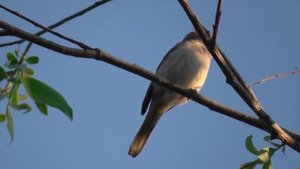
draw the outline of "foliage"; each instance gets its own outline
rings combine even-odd
[[[265,136],[264,139],[267,142],[272,146],[262,148],[261,150],[257,150],[257,149],[254,145],[252,139],[252,135],[251,135],[246,138],[245,145],[246,149],[251,153],[257,156],[257,159],[243,164],[240,167],[240,169],[253,169],[257,166],[255,165],[262,165],[262,169],[272,169],[271,157],[275,154],[275,152],[281,149],[284,154],[285,152],[285,148],[284,144],[278,144],[272,141],[271,142],[270,136]]]
[[[48,114],[48,106],[50,106],[58,109],[61,111],[71,120],[73,119],[73,111],[68,103],[61,94],[51,87],[44,83],[32,77],[35,73],[31,66],[39,63],[39,56],[30,56],[28,57],[25,55],[20,56],[17,50],[13,53],[9,52],[6,56],[7,60],[3,67],[0,66],[0,84],[6,82],[3,89],[0,86],[0,102],[7,98],[7,103],[5,113],[0,113],[0,123],[6,123],[8,131],[10,135],[12,143],[14,136],[14,122],[13,118],[12,109],[17,111],[21,111],[25,114],[31,111],[32,108],[28,101],[28,98],[32,99],[39,111],[43,114],[47,116]],[[23,86],[27,94],[21,94],[19,89]]]

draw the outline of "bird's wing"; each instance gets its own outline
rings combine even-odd
[[[144,115],[148,107],[150,102],[151,102],[153,89],[153,81],[149,86],[148,88],[142,104],[142,107],[141,114]],[[171,57],[169,57],[171,53],[172,53],[176,50],[178,49],[182,42],[179,43],[174,46],[174,47],[169,50],[160,63],[157,68],[156,71],[157,73],[157,71],[163,63],[164,63]]]
[[[156,71],[160,68],[160,66],[170,58],[170,54],[174,52],[174,51],[178,49],[182,42],[178,43],[174,46],[174,47],[169,50],[160,63],[157,68]]]
[[[142,104],[141,114],[143,115],[145,114],[147,109],[148,109],[149,103],[151,102],[153,89],[153,83],[151,83],[148,88]],[[179,47],[180,43],[179,43],[177,44],[176,44],[173,48],[169,50],[160,63],[156,70],[157,71],[164,62],[169,59],[170,54],[173,52]]]
[[[141,114],[144,115],[147,109],[152,98],[153,87],[153,83],[151,83],[148,88],[142,104],[142,107]]]

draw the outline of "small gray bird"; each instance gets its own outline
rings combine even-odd
[[[199,36],[196,32],[191,32],[187,34],[183,40],[172,48],[165,56],[159,65],[156,71],[157,75],[166,79],[173,83],[180,85],[186,88],[193,89],[199,92],[203,85],[207,76],[210,65],[211,59],[210,53],[209,53]],[[140,153],[144,146],[148,138],[161,116],[166,112],[175,106],[186,103],[188,100],[187,98],[168,89],[160,86],[156,83],[152,82],[149,86],[143,101],[142,106],[141,114],[144,115],[150,102],[150,107],[147,115],[142,125],[134,139],[131,144],[128,152],[132,157],[136,157]]]

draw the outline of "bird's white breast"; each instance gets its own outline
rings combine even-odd
[[[157,71],[157,74],[167,79],[172,82],[180,85],[187,88],[192,88],[198,90],[201,88],[206,78],[210,64],[211,59],[210,55],[206,49],[203,44],[196,40],[191,40],[185,42],[178,48],[171,53],[169,58],[163,63]]]

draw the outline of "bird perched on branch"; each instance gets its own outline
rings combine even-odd
[[[203,85],[207,76],[210,65],[211,57],[209,52],[206,48],[198,34],[195,32],[190,32],[185,36],[183,40],[174,46],[165,56],[157,68],[156,73],[159,77],[166,79],[172,83],[176,84],[188,89],[192,89],[199,92]],[[142,150],[149,136],[162,115],[175,106],[186,103],[189,99],[169,89],[162,87],[152,81],[149,86],[143,101],[142,106],[141,114],[144,115],[150,103],[150,107],[148,113],[141,127],[131,144],[128,152],[132,157],[136,157]]]

